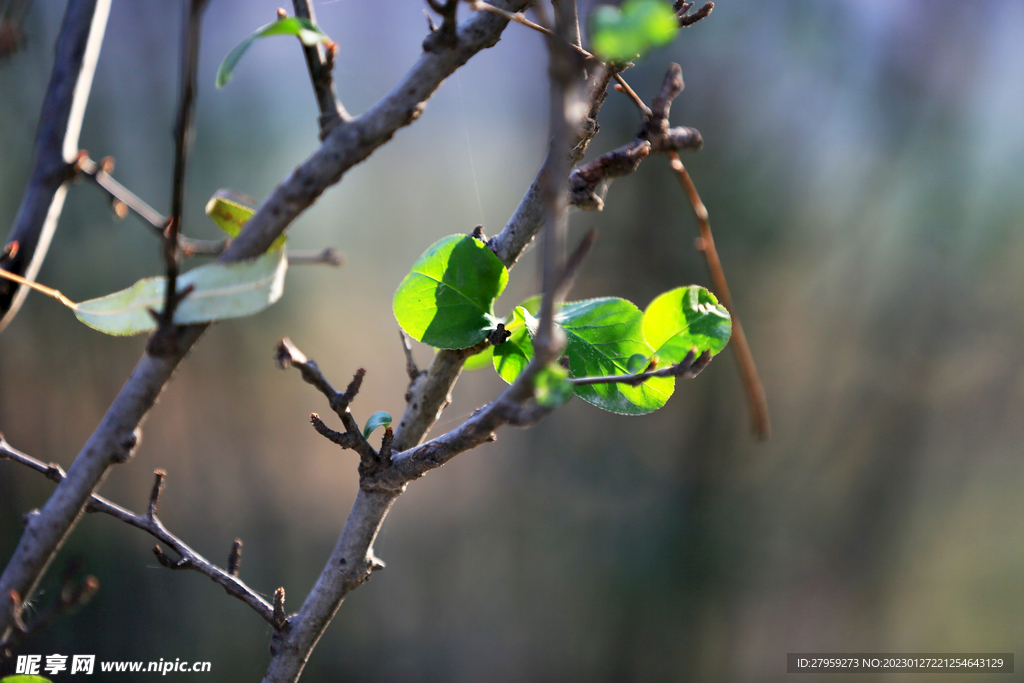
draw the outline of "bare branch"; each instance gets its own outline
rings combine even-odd
[[[192,122],[197,85],[201,21],[207,0],[189,0],[182,28],[182,40],[180,50],[179,83],[179,99],[175,130],[175,157],[172,188],[171,213],[164,231],[163,249],[166,277],[164,303],[160,318],[160,328],[150,339],[146,350],[153,355],[173,354],[176,344],[167,343],[166,338],[172,331],[174,310],[186,293],[177,291],[177,279],[180,267],[178,241],[184,201],[184,187],[186,166],[192,135]]]
[[[318,251],[293,250],[288,252],[287,257],[289,265],[325,265],[333,267],[339,267],[345,264],[345,260],[344,256],[331,247]]]
[[[79,134],[109,14],[110,0],[69,0],[56,43],[55,60],[41,110],[27,186],[6,244],[17,246],[0,265],[9,272],[34,280],[44,260],[62,210],[70,176],[71,162],[77,157]],[[6,280],[0,282],[0,332],[10,322],[20,307],[28,290]],[[0,616],[0,638],[3,633],[4,620]]]
[[[91,159],[83,152],[75,164],[76,170],[87,177],[109,196],[115,213],[119,218],[123,218],[126,210],[130,210],[148,224],[157,236],[163,238],[165,229],[169,220],[125,187],[110,175],[113,170],[114,159],[106,156],[99,164]],[[178,232],[178,246],[182,256],[188,257],[199,255],[220,255],[228,244],[229,239],[217,240],[200,240],[187,237]]]
[[[284,338],[278,343],[276,360],[280,368],[296,367],[300,371],[304,380],[318,389],[327,399],[332,409],[342,421],[346,432],[340,433],[326,427],[317,415],[313,414],[310,419],[318,432],[344,448],[354,449],[360,456],[361,462],[360,469],[377,467],[379,455],[366,440],[348,406],[359,391],[365,372],[362,368],[358,370],[344,393],[336,391],[320,370],[315,361],[308,359],[288,338]]]
[[[231,595],[245,602],[269,623],[273,624],[272,607],[236,576],[219,568],[207,560],[166,529],[156,516],[152,495],[150,505],[155,514],[138,515],[113,503],[107,499],[95,494],[88,497],[87,511],[107,514],[148,533],[174,550],[182,558],[176,561],[170,560],[162,550],[155,553],[159,560],[161,556],[176,568],[188,568],[203,574],[222,586]],[[9,459],[26,466],[57,482],[66,481],[66,476],[59,466],[52,464],[48,465],[10,446],[0,434],[0,459]],[[162,483],[162,476],[156,479]]]
[[[319,42],[312,46],[303,46],[303,49],[319,110],[319,136],[322,141],[338,125],[348,121],[351,117],[337,98],[333,78],[333,71],[336,49],[336,45],[332,43],[325,46]],[[292,0],[296,17],[308,19],[315,24],[316,20],[311,0]]]
[[[424,103],[447,77],[479,51],[495,44],[507,24],[502,18],[483,13],[471,17],[459,28],[459,42],[456,50],[426,53],[391,92],[367,112],[332,131],[312,156],[286,177],[268,197],[219,260],[228,263],[254,257],[264,252],[295,218],[313,203],[326,188],[338,182],[345,172],[390,139],[395,131],[417,119]],[[80,516],[94,490],[112,465],[129,459],[138,437],[137,429],[180,362],[208,326],[198,325],[176,328],[173,353],[157,356],[145,353],[73,464],[68,474],[40,512],[30,520],[0,580],[0,594],[30,595],[53,557]],[[0,609],[0,641],[12,626],[14,615],[11,609]],[[521,0],[502,0],[506,7],[517,11],[526,3]],[[288,665],[287,670],[302,666],[301,662]]]
[[[694,3],[685,3],[685,5],[677,2],[676,10],[678,14],[680,27],[688,27],[709,16],[714,7],[714,2],[708,1],[694,13],[686,14]]]

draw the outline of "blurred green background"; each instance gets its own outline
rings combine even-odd
[[[376,547],[388,568],[348,598],[310,660],[303,681],[786,681],[786,652],[1024,652],[1024,248],[1024,5],[1018,0],[918,0],[722,2],[711,15],[625,74],[638,93],[651,100],[670,60],[681,63],[688,86],[673,108],[673,124],[699,128],[706,147],[684,159],[709,209],[722,260],[765,385],[775,425],[770,443],[754,443],[734,361],[726,354],[651,417],[617,417],[575,400],[532,430],[511,430],[413,485],[391,511]],[[480,54],[439,89],[422,118],[349,173],[288,231],[292,248],[336,247],[348,256],[344,268],[294,267],[283,300],[260,316],[217,325],[203,338],[151,413],[135,460],[113,470],[101,493],[138,511],[144,508],[155,467],[169,471],[161,512],[167,526],[208,557],[223,562],[235,536],[245,541],[241,576],[265,595],[284,585],[294,611],[332,549],[357,487],[355,459],[312,432],[307,415],[327,410],[321,395],[272,363],[274,343],[287,334],[341,386],[361,366],[368,378],[353,408],[359,420],[378,410],[401,414],[407,378],[389,302],[411,262],[436,239],[483,223],[489,236],[502,228],[541,162],[546,142],[546,59],[542,37],[513,24],[497,47]],[[267,662],[270,627],[203,576],[158,567],[147,535],[108,518],[90,515],[80,524],[53,568],[37,604],[53,599],[61,567],[76,557],[102,584],[92,603],[25,641],[20,653],[96,654],[99,660],[208,660],[213,673],[166,680],[257,681]],[[194,237],[216,237],[202,206],[219,187],[261,198],[316,146],[316,111],[301,52],[290,38],[259,41],[221,92],[212,87],[217,63],[247,32],[273,19],[275,3],[217,1],[204,24],[195,152],[189,172],[184,230]],[[140,356],[145,339],[106,337],[83,326],[55,302],[33,295],[0,340],[0,428],[14,447],[67,468]],[[116,0],[80,142],[94,157],[116,156],[115,176],[161,211],[169,209],[179,12],[176,4]],[[605,212],[572,215],[573,239],[595,226],[600,238],[571,297],[621,295],[644,307],[657,293],[682,284],[708,283],[689,209],[664,159],[650,158],[636,174],[611,185]],[[114,291],[161,270],[158,244],[135,218],[116,221],[99,191],[84,183],[72,189],[40,281],[78,300]],[[339,45],[337,89],[348,110],[358,114],[383,96],[417,58],[425,29],[421,3],[327,0],[316,5],[321,26]],[[25,48],[0,65],[0,226],[11,225],[20,197],[64,3],[35,1],[25,18]],[[19,466],[0,461],[0,561],[14,551],[23,513],[43,503],[53,484]],[[465,374],[435,432],[454,427],[503,386],[492,371]],[[639,120],[630,102],[612,94],[590,157],[632,139]],[[500,314],[537,289],[536,249],[515,268]],[[862,676],[858,681],[916,680],[914,676]]]

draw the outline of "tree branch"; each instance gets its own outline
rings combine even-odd
[[[295,682],[317,641],[348,593],[369,579],[372,572],[384,566],[373,554],[373,543],[389,509],[408,482],[441,465],[459,453],[495,439],[494,430],[505,424],[531,424],[551,412],[533,401],[535,376],[560,354],[564,341],[551,331],[546,346],[535,338],[535,356],[529,365],[497,399],[479,410],[460,427],[423,445],[412,447],[371,471],[361,469],[360,490],[331,557],[303,605],[274,636],[271,644],[272,659],[263,683]],[[559,251],[564,240],[567,178],[572,151],[577,148],[578,122],[573,120],[575,81],[580,72],[564,41],[552,40],[552,62],[551,147],[535,185],[544,197],[543,210],[546,219],[544,295],[542,323],[552,327],[553,312],[562,286],[572,279],[570,269],[563,266]],[[386,435],[381,453],[419,441],[436,418],[450,389],[470,349],[453,352],[439,352],[427,374],[416,374],[410,389],[406,414],[393,439]],[[318,372],[307,375],[303,377],[330,398],[336,393]],[[574,270],[594,237],[593,236],[589,236],[571,264]],[[559,17],[574,17],[576,13],[563,9]],[[287,350],[295,365],[295,349]],[[423,399],[428,396],[437,403],[427,404]],[[567,32],[563,23],[558,34]]]
[[[336,47],[334,43],[325,46],[318,42],[312,46],[303,46],[303,49],[319,110],[319,135],[321,141],[339,124],[349,121],[351,117],[337,97],[333,77],[333,71]],[[293,0],[293,6],[296,17],[308,19],[315,24],[316,19],[311,0]]]
[[[174,550],[182,558],[175,563],[177,568],[186,568],[199,572],[225,588],[226,592],[247,604],[263,618],[273,625],[273,607],[237,577],[237,561],[234,562],[234,571],[224,571],[204,558],[163,526],[155,513],[165,474],[162,470],[157,470],[156,477],[146,515],[138,515],[98,495],[90,495],[87,505],[87,512],[97,512],[109,515],[146,532]],[[0,434],[0,459],[9,459],[42,474],[51,480],[59,483],[67,477],[58,465],[45,463],[13,448]],[[162,557],[162,551],[158,551],[157,558]],[[240,547],[240,540],[235,543]]]
[[[171,214],[163,233],[163,253],[165,262],[166,280],[164,303],[160,316],[160,328],[150,338],[147,350],[155,355],[174,352],[174,344],[166,342],[166,338],[173,333],[173,316],[178,304],[187,293],[177,291],[177,279],[179,271],[179,234],[184,202],[184,188],[186,167],[193,130],[192,122],[197,85],[201,21],[207,0],[189,0],[182,28],[179,74],[179,101],[175,129],[175,155],[172,187]]]
[[[309,159],[289,174],[268,197],[218,261],[234,262],[262,254],[296,217],[313,203],[326,188],[339,181],[345,172],[391,138],[396,131],[415,120],[434,91],[452,73],[476,53],[495,44],[508,23],[502,18],[483,13],[469,17],[459,28],[459,45],[453,50],[425,53],[396,87],[367,112],[334,129]],[[128,461],[138,438],[139,426],[188,350],[195,344],[208,325],[175,327],[174,348],[165,355],[144,354],[103,418],[42,510],[30,520],[0,580],[0,596],[12,592],[29,597],[52,559],[83,512],[90,496],[113,464]],[[0,642],[13,626],[13,611],[0,607]],[[525,0],[507,0],[506,6],[517,11]]]
[[[0,259],[0,267],[33,281],[44,260],[61,213],[71,174],[71,162],[77,157],[79,134],[109,14],[110,0],[69,0],[56,44],[54,65],[41,110],[29,180],[4,250],[7,258]],[[20,308],[28,289],[5,280],[0,282],[0,332],[4,329]],[[3,622],[0,618],[0,637]]]

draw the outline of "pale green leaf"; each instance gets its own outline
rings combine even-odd
[[[225,264],[214,263],[195,268],[176,278],[179,291],[191,285],[194,289],[181,302],[175,311],[174,320],[175,324],[190,324],[253,315],[279,300],[283,290],[287,261],[284,249],[265,254],[254,260]],[[166,280],[163,276],[143,279],[127,289],[102,297],[77,304],[73,308],[81,321],[99,331],[114,335],[131,335],[153,330],[157,326],[148,309],[161,310],[164,304]]]
[[[233,191],[221,189],[207,203],[205,210],[207,214],[219,228],[232,238],[237,237],[245,223],[254,215],[256,209],[249,204],[251,200]],[[275,250],[285,244],[286,237],[282,234],[274,241],[269,250]]]

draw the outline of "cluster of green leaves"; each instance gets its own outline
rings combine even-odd
[[[179,276],[177,280],[178,289],[193,288],[175,310],[174,321],[178,324],[191,324],[253,315],[277,301],[283,292],[287,261],[282,235],[265,254],[253,260],[226,264],[209,264],[197,267]],[[127,289],[77,304],[72,307],[77,317],[84,323],[102,332],[113,335],[131,335],[154,330],[157,324],[150,312],[163,306],[167,278],[160,276],[142,279]],[[236,236],[244,223],[254,214],[254,209],[237,200],[229,198],[229,193],[220,192],[208,202],[206,210],[214,222],[231,237]]]
[[[718,354],[731,336],[731,317],[708,290],[698,286],[676,288],[657,297],[643,312],[628,300],[612,297],[565,303],[554,319],[567,336],[568,370],[553,365],[535,379],[535,396],[544,405],[558,405],[574,394],[600,408],[617,413],[633,415],[646,414],[664,405],[674,390],[674,377],[652,377],[636,385],[620,382],[572,386],[568,378],[634,375],[652,367],[679,364],[689,352]],[[452,349],[470,347],[485,339],[501,322],[511,334],[507,341],[469,358],[467,368],[474,369],[489,364],[510,384],[520,375],[534,356],[532,340],[537,330],[538,296],[521,303],[505,319],[494,316],[494,304],[508,281],[508,271],[483,242],[467,235],[452,235],[437,242],[418,259],[396,292],[392,307],[399,324],[413,338],[436,347]]]
[[[678,19],[671,5],[663,0],[627,0],[620,8],[609,5],[602,5],[596,8],[592,16],[592,47],[595,53],[603,59],[615,62],[628,62],[651,48],[669,43],[674,37],[679,27]]]

